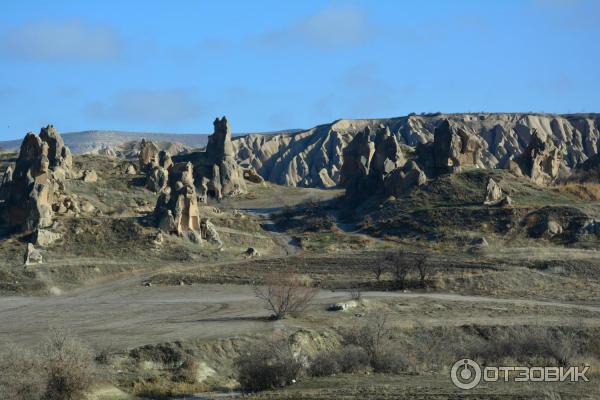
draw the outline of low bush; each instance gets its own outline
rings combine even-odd
[[[347,373],[352,373],[364,371],[369,366],[370,360],[368,353],[361,347],[353,345],[349,345],[342,348],[337,355],[337,362],[341,371]]]
[[[287,340],[285,339],[275,339],[262,343],[254,343],[248,347],[236,361],[235,363],[238,369],[239,379],[240,386],[244,392],[252,392],[286,386],[299,378],[303,371],[302,364],[295,358]]]
[[[190,384],[196,383],[199,369],[199,365],[197,361],[190,357],[186,357],[179,367],[176,370],[172,379],[177,382],[182,382]]]
[[[94,364],[94,355],[83,343],[61,331],[52,331],[40,347],[30,350],[15,347],[8,354],[0,356],[0,398],[20,400],[40,400],[44,399],[61,400],[73,400],[83,398],[86,391],[95,383],[98,376]]]
[[[386,349],[382,352],[377,354],[371,359],[371,365],[374,372],[385,373],[394,373],[396,374],[407,371],[409,368],[409,363],[407,359],[396,349]]]
[[[310,365],[308,372],[310,376],[319,377],[324,376],[328,376],[336,374],[341,371],[340,366],[338,362],[338,354],[334,352],[321,352],[313,359]]]

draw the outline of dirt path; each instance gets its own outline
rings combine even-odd
[[[282,207],[277,207],[273,208],[245,208],[241,210],[252,214],[259,218],[261,222],[261,226],[265,231],[269,232],[274,242],[282,248],[286,256],[289,256],[297,253],[301,250],[295,239],[288,235],[282,230],[279,229],[273,220],[271,216],[274,213],[282,210]]]
[[[60,296],[48,297],[0,297],[0,346],[12,342],[27,344],[35,343],[51,327],[63,328],[80,336],[97,347],[113,346],[118,348],[131,347],[143,344],[194,338],[208,339],[268,331],[286,324],[299,324],[298,320],[267,322],[263,319],[267,314],[262,305],[254,296],[251,287],[232,285],[213,285],[146,287],[141,285],[144,274],[111,282],[107,282]],[[447,303],[457,302],[470,303],[496,303],[506,305],[524,305],[577,310],[599,313],[598,323],[600,324],[600,306],[518,299],[501,299],[486,297],[432,293],[366,292],[362,295],[367,299],[387,299],[392,298],[408,302],[424,298]],[[324,291],[319,293],[314,307],[323,310],[328,303],[348,300],[348,293],[343,291]],[[486,323],[508,324],[510,319],[485,316]],[[437,325],[448,321],[429,321]],[[412,317],[412,323],[421,319]],[[477,316],[471,315],[474,321],[478,321]],[[457,324],[462,321],[450,321]]]

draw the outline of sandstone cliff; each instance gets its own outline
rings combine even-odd
[[[438,114],[412,115],[397,118],[365,120],[340,120],[300,132],[276,134],[255,134],[234,138],[233,145],[239,162],[251,165],[268,181],[291,186],[314,187],[331,187],[340,184],[340,173],[343,162],[343,150],[357,133],[368,127],[375,130],[380,124],[389,129],[399,143],[415,147],[419,144],[433,142],[435,129],[445,120],[449,120],[458,131],[470,132],[483,140],[482,159],[486,167],[506,168],[508,164],[523,153],[531,141],[534,131],[560,149],[561,158],[560,163],[564,168],[571,168],[597,154],[600,137],[600,114],[571,114],[567,115],[510,113],[448,114]]]

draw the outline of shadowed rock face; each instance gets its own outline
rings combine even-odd
[[[214,132],[208,139],[208,143],[205,151],[191,153],[174,157],[174,161],[179,162],[191,162],[193,166],[194,177],[197,184],[210,196],[219,199],[224,197],[233,196],[246,193],[246,186],[243,175],[243,171],[236,161],[235,154],[231,140],[231,133],[227,119],[224,117],[220,118],[216,118],[214,122]]]
[[[48,152],[49,166],[54,170],[59,167],[69,171],[72,167],[72,156],[68,147],[66,147],[62,138],[55,129],[53,125],[49,125],[41,129],[39,136],[49,147]]]
[[[15,231],[32,231],[38,228],[45,228],[52,224],[53,213],[52,206],[54,201],[59,198],[63,190],[65,177],[71,174],[72,159],[69,149],[65,147],[61,137],[51,124],[42,129],[39,136],[29,132],[22,142],[14,170],[10,169],[4,174],[1,192],[3,201],[2,212],[3,223]]]
[[[398,195],[411,189],[412,187],[426,183],[427,177],[415,162],[407,162],[396,139],[385,126],[380,126],[374,136],[369,126],[364,131],[356,135],[344,151],[344,163],[342,167],[341,183],[346,187],[346,197],[352,201],[359,201],[373,195]]]
[[[448,120],[444,120],[436,129],[434,133],[434,139],[432,151],[436,170],[440,173],[458,171],[464,166],[469,166],[484,167],[483,154],[486,148],[486,144],[484,140],[473,133]]]
[[[517,165],[519,166],[523,175],[529,176],[534,183],[539,184],[548,184],[558,177],[561,166],[563,150],[555,146],[549,138],[545,138],[535,130],[527,147],[524,151],[516,160]]]

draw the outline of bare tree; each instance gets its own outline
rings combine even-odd
[[[400,251],[388,253],[386,257],[386,262],[391,265],[391,268],[394,276],[395,284],[396,288],[401,289],[401,290],[406,288],[406,279],[410,269],[409,255],[405,251],[400,250]]]
[[[422,288],[426,288],[426,282],[428,275],[431,271],[432,267],[431,263],[429,261],[429,254],[425,253],[417,253],[413,257],[415,264],[415,268],[417,269],[419,276],[419,281]]]
[[[373,266],[373,271],[375,275],[376,281],[379,282],[387,264],[389,260],[388,261],[389,254],[384,254],[384,256],[376,259],[375,262]]]
[[[255,296],[265,302],[266,309],[272,312],[275,319],[281,319],[290,314],[294,315],[303,312],[314,298],[318,292],[318,288],[311,287],[296,274],[288,273],[271,273],[264,277],[264,286],[257,286],[254,288]]]

